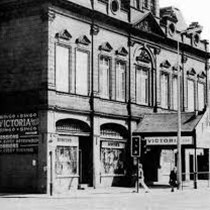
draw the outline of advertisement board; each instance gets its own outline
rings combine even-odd
[[[38,149],[38,141],[39,143],[38,134],[38,127],[39,123],[38,114],[36,113],[14,113],[10,114],[6,114],[0,115],[0,154],[23,153],[37,153]]]

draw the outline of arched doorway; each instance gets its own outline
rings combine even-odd
[[[61,183],[61,179],[63,178],[63,182],[62,184],[65,189],[66,187],[68,191],[72,188],[77,188],[81,186],[81,184],[85,184],[91,187],[93,180],[93,174],[92,170],[93,162],[93,153],[92,155],[93,149],[92,142],[90,136],[90,128],[88,124],[82,121],[75,119],[65,119],[57,121],[56,126],[56,131],[58,135],[56,148],[55,151],[55,169],[56,177],[60,181],[56,183]],[[61,186],[57,186],[58,188],[62,188]]]

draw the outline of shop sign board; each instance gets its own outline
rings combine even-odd
[[[177,136],[163,136],[161,137],[145,137],[146,143],[148,145],[176,145],[177,143]],[[191,145],[193,144],[193,140],[192,136],[182,136],[181,139],[181,144],[184,145]]]
[[[38,151],[38,144],[39,140],[38,135],[38,127],[39,123],[38,114],[34,112],[32,113],[20,113],[6,114],[0,115],[0,154],[24,153],[37,153]]]
[[[79,145],[78,138],[79,137],[67,136],[59,136],[57,139],[57,143],[60,145],[73,146],[77,146]]]
[[[103,141],[102,143],[102,147],[105,148],[113,148],[124,149],[125,147],[125,143],[123,143],[118,141],[114,142],[116,141]]]

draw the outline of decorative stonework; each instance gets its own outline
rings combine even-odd
[[[89,45],[91,42],[86,35],[84,35],[80,36],[80,37],[76,39],[76,43],[79,44],[85,45]]]
[[[170,68],[171,66],[170,62],[167,60],[163,61],[160,65],[160,67],[166,68]]]
[[[128,51],[123,47],[120,47],[117,51],[116,49],[116,53],[117,55],[126,56],[128,55]]]
[[[113,50],[112,46],[108,43],[110,42],[103,42],[105,43],[101,43],[103,44],[99,46],[99,50],[110,52]]]
[[[50,22],[54,21],[54,20],[56,17],[56,15],[54,11],[50,11],[50,10],[43,9],[41,12],[41,17],[42,21],[50,21]]]
[[[176,63],[176,65],[171,68],[175,71],[178,71],[178,65]],[[182,70],[183,69],[181,65],[179,66],[179,70]]]
[[[146,63],[150,63],[151,61],[151,60],[147,52],[145,51],[147,50],[142,50],[139,55],[139,56],[136,57],[136,61],[138,61]]]
[[[205,72],[203,71],[201,72],[197,75],[200,79],[201,77],[203,80],[206,76]]]
[[[135,41],[133,40],[128,40],[128,46],[133,47],[135,45]]]
[[[159,48],[155,48],[154,51],[155,55],[159,55],[161,51],[161,49]]]
[[[161,28],[155,19],[153,15],[150,12],[141,19],[137,22],[133,24],[133,28],[143,31],[154,34],[158,36],[162,36],[161,37],[165,36],[165,35]]]
[[[182,61],[182,63],[186,63],[188,59],[189,58],[185,55],[182,55],[181,63]]]
[[[55,37],[61,39],[69,40],[73,37],[72,36],[68,31],[69,30],[65,29],[63,30],[58,33],[56,33]]]
[[[93,35],[97,35],[99,32],[100,31],[98,26],[94,24],[95,25],[91,25],[90,34]]]
[[[193,76],[197,73],[196,72],[194,68],[192,68],[186,72],[188,73],[186,74]]]

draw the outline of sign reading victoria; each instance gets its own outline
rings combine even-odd
[[[38,115],[37,113],[16,113],[14,114],[6,114],[0,115],[0,154],[17,153],[37,153],[38,151],[38,126],[39,122]]]
[[[146,143],[148,145],[176,145],[177,143],[177,137],[175,136],[168,137],[164,136],[165,137],[145,137]],[[193,143],[193,141],[192,136],[182,136],[181,139],[181,144],[186,145],[192,145]]]

